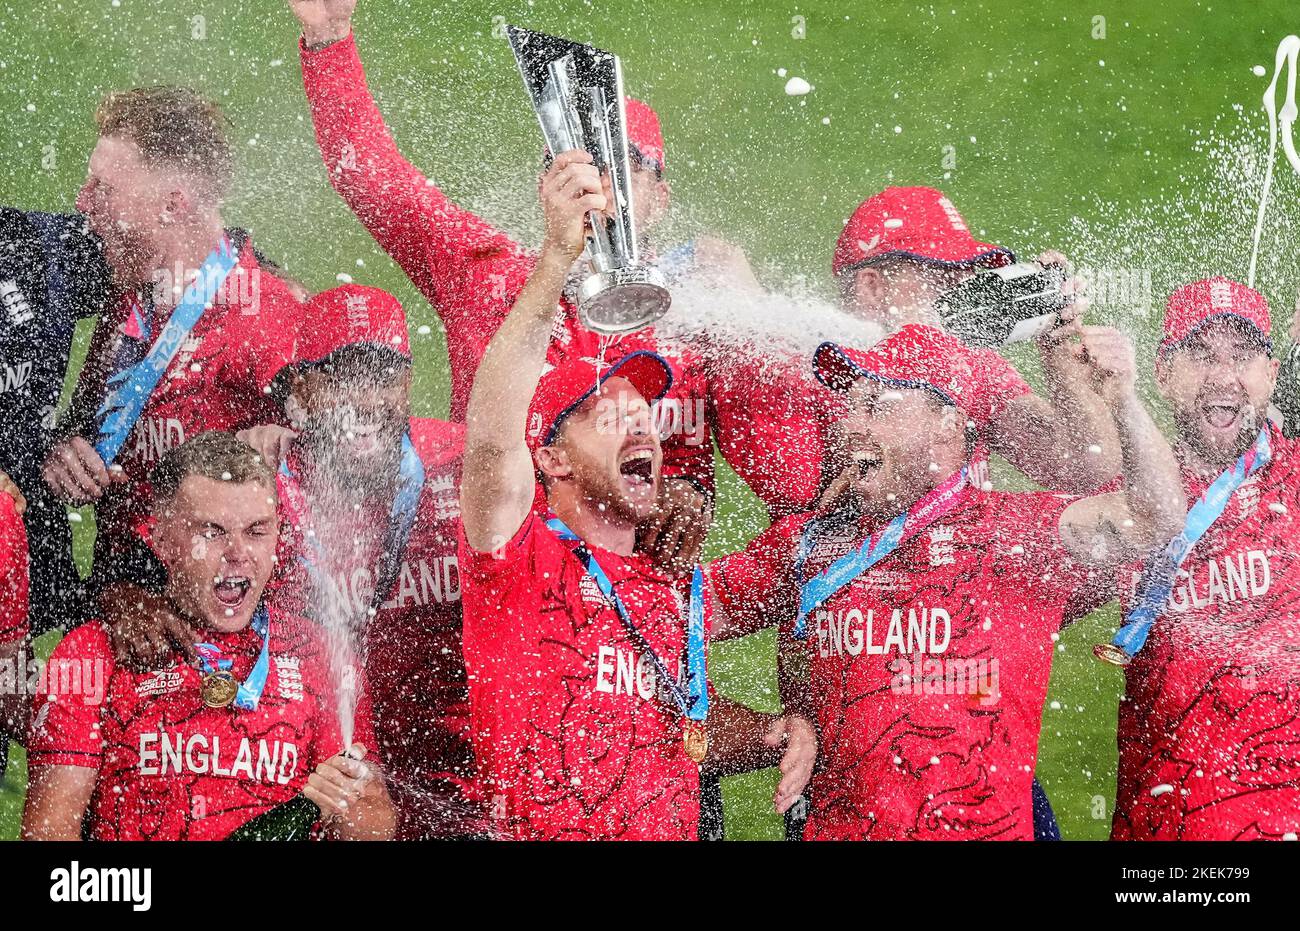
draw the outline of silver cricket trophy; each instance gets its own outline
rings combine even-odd
[[[632,332],[654,322],[669,309],[671,298],[660,271],[641,261],[634,217],[621,62],[616,55],[584,44],[508,25],[505,29],[551,156],[574,149],[584,149],[592,155],[595,166],[609,177],[615,202],[608,215],[592,212],[586,251],[592,272],[581,282],[578,294],[578,318],[585,327],[603,335]]]

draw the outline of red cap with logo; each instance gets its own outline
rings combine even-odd
[[[318,293],[308,301],[295,355],[302,362],[319,362],[337,350],[352,345],[367,345],[386,348],[408,359],[411,353],[405,313],[397,299],[382,289],[349,284]]]
[[[646,103],[631,97],[625,97],[625,109],[626,117],[625,128],[629,143],[636,148],[633,158],[643,166],[662,174],[664,167],[665,147],[659,119],[656,112]]]
[[[827,341],[819,346],[812,359],[817,379],[834,391],[845,392],[860,378],[867,378],[891,387],[928,390],[945,402],[962,409],[980,431],[986,427],[992,415],[978,357],[958,339],[936,328],[919,324],[908,324],[864,352]]]
[[[1265,298],[1252,288],[1222,276],[1216,276],[1179,287],[1170,295],[1166,306],[1161,350],[1167,350],[1186,339],[1212,320],[1223,317],[1238,319],[1256,331],[1266,346],[1271,347],[1271,314]]]
[[[941,191],[927,187],[890,187],[862,202],[847,223],[837,242],[832,264],[833,275],[839,275],[893,256],[905,257],[916,261],[946,266],[994,268],[1014,263],[1014,254],[1005,248],[976,240],[952,203]]]
[[[279,396],[286,391],[291,375],[305,367],[321,363],[337,351],[349,346],[364,345],[387,350],[406,361],[412,359],[405,314],[397,299],[382,289],[350,284],[318,293],[305,303],[306,308],[294,347],[294,360],[279,372],[272,384],[272,392]]]
[[[546,372],[541,378],[529,408],[525,439],[531,451],[552,444],[563,421],[599,391],[608,380],[615,377],[626,378],[647,403],[652,405],[668,391],[674,381],[670,364],[656,353],[643,350],[630,353],[612,364],[598,369],[590,359],[572,357]]]

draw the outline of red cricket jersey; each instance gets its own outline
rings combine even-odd
[[[459,482],[464,426],[426,418],[411,418],[410,437],[425,467],[425,481],[396,578],[368,623],[360,620],[372,606],[390,502],[382,500],[366,510],[364,520],[376,532],[357,535],[361,545],[344,553],[325,553],[328,596],[364,627],[364,662],[375,714],[375,728],[386,766],[390,792],[399,814],[398,838],[407,839],[481,832],[485,827],[477,807],[466,800],[472,789],[474,759],[469,733],[469,703],[461,640],[461,582],[458,559],[459,517]],[[272,595],[272,603],[305,617],[312,614],[311,576],[304,558],[319,566],[319,552],[303,543],[304,522],[311,524],[300,480],[281,474],[279,480],[284,517],[280,555],[282,580]]]
[[[29,585],[28,546],[24,523],[17,512],[16,503],[8,494],[0,493],[0,643],[8,643],[25,638],[29,630]]]
[[[324,645],[313,625],[272,609],[270,616],[270,668],[261,700],[256,711],[206,707],[201,698],[201,673],[177,656],[170,667],[139,674],[116,665],[106,629],[95,621],[73,629],[57,646],[49,662],[46,680],[33,698],[33,718],[27,747],[29,766],[76,766],[99,770],[88,812],[85,835],[96,840],[218,840],[258,815],[297,796],[318,764],[344,749]],[[233,660],[232,674],[242,682],[254,666],[262,641],[250,628],[226,635],[208,631],[207,639]],[[368,760],[378,758],[364,686],[356,709],[353,741],[368,748]]]
[[[808,839],[1032,839],[1031,785],[1056,630],[1063,624],[1068,602],[1082,610],[1081,592],[1097,588],[1059,543],[1059,516],[1073,499],[1050,494],[991,493],[968,487],[951,510],[827,600],[807,618],[810,699],[818,721],[824,766],[811,780]],[[853,520],[822,528],[797,580],[793,568],[802,532],[812,515],[802,513],[780,521],[740,552],[711,564],[710,575],[720,606],[736,619],[767,618],[785,623],[796,614],[800,584],[861,544],[868,529]],[[1089,595],[1093,603],[1105,600],[1104,589]]]
[[[452,384],[450,418],[463,423],[473,378],[484,352],[535,267],[536,255],[527,251],[505,233],[453,202],[400,153],[369,91],[353,36],[318,51],[300,50],[304,82],[320,149],[332,184],[383,249],[394,258],[439,314],[445,327]],[[613,361],[635,350],[650,349],[665,356],[673,368],[674,384],[655,409],[664,437],[664,474],[669,477],[686,475],[712,488],[712,448],[702,363],[694,354],[660,345],[652,328],[619,337],[602,337],[580,326],[572,299],[566,295],[558,308],[547,361],[554,366],[570,354]]]
[[[814,378],[811,358],[775,356],[760,361],[737,357],[709,365],[707,371],[719,449],[730,466],[766,505],[773,521],[811,508],[834,475],[823,475],[823,454],[829,439],[830,428],[844,400],[829,390]],[[969,349],[983,388],[970,415],[981,424],[999,418],[1013,400],[1033,392],[1031,388],[1008,362],[991,349]],[[982,442],[972,458],[972,477],[981,486],[987,477],[987,450]]]
[[[683,716],[579,559],[535,514],[530,514],[515,537],[493,553],[479,553],[461,537],[465,609],[465,654],[469,673],[474,742],[486,801],[506,831],[521,839],[695,840],[699,815],[699,771],[683,749]],[[686,606],[675,585],[641,556],[626,557],[592,547],[595,556],[649,644],[671,673],[677,673],[686,647]]]
[[[282,420],[282,414],[266,392],[278,371],[293,360],[295,342],[303,307],[276,276],[261,271],[249,239],[241,250],[236,265],[160,379],[117,460],[131,483],[111,489],[96,506],[96,562],[135,541],[135,530],[146,513],[148,472],[166,452],[205,430],[234,430]],[[133,295],[100,321],[92,343],[84,377],[96,378],[95,389],[102,401],[103,383],[130,318]],[[151,330],[156,337],[166,320],[155,319]]]
[[[1272,429],[1272,460],[1234,492],[1225,510],[1184,561],[1176,585],[1142,649],[1126,669],[1126,693],[1118,713],[1119,770],[1112,838],[1142,840],[1294,839],[1300,832],[1300,562],[1296,556],[1300,537],[1300,461],[1296,444]],[[1121,581],[1121,602],[1126,611],[1131,606],[1140,567],[1133,567]],[[1189,501],[1195,501],[1209,484],[1183,468],[1183,483]]]

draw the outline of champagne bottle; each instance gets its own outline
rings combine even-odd
[[[1274,405],[1283,416],[1282,431],[1284,436],[1290,440],[1300,436],[1300,343],[1293,343],[1280,368],[1272,400]]]
[[[1029,262],[979,272],[935,300],[934,306],[944,329],[970,346],[995,347],[1032,338],[1056,324],[1058,312],[1070,302],[1070,296],[1062,293],[1065,276],[1064,270],[1055,266],[1043,267]]]
[[[229,835],[226,840],[239,841],[300,841],[309,839],[311,829],[321,818],[321,811],[316,804],[301,794],[289,801],[281,804],[248,821]]]

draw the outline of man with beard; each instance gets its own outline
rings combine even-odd
[[[978,271],[1015,263],[1015,256],[1005,248],[976,240],[951,202],[940,191],[924,187],[890,187],[860,203],[836,243],[832,266],[844,311],[853,318],[879,325],[883,336],[909,323],[939,324],[932,304],[938,297]],[[1080,281],[1070,280],[1065,289],[1077,297],[1055,329],[1036,340],[1050,395],[1039,397],[1009,363],[991,349],[972,349],[970,358],[980,371],[990,415],[982,431],[980,452],[971,463],[977,482],[986,479],[987,450],[1000,454],[1025,475],[1046,488],[1088,495],[1118,474],[1121,459],[1108,412],[1070,349],[1086,306]],[[777,518],[811,507],[835,476],[825,469],[821,455],[829,425],[826,413],[833,405],[808,371],[804,359],[764,359],[752,366],[728,363],[710,370],[721,452]],[[1045,266],[1066,263],[1058,252],[1045,252],[1037,261]]]
[[[979,356],[936,329],[911,323],[866,352],[824,343],[813,360],[816,377],[840,398],[827,457],[851,476],[840,506],[830,512],[794,515],[773,525],[745,550],[710,565],[710,579],[729,624],[748,626],[793,617],[780,634],[800,644],[801,666],[785,665],[782,697],[817,720],[824,756],[811,785],[807,839],[1032,839],[1031,784],[1056,632],[1065,620],[1108,599],[1106,571],[1149,551],[1181,527],[1183,501],[1172,453],[1136,396],[1132,347],[1116,330],[1089,327],[1073,350],[1110,408],[1121,444],[1126,490],[1084,498],[1045,493],[996,493],[970,481],[971,459],[990,414]]]
[[[262,274],[250,242],[233,241],[224,228],[220,210],[234,170],[219,108],[184,88],[140,88],[108,96],[97,114],[99,138],[90,158],[88,178],[78,197],[78,207],[99,239],[123,300],[99,321],[60,441],[45,459],[43,478],[60,500],[74,506],[95,503],[97,528],[92,586],[95,592],[116,578],[139,579],[148,559],[133,528],[146,514],[146,469],[166,451],[202,430],[240,428],[269,421],[277,413],[265,389],[290,358],[302,308],[277,277]]]
[[[482,218],[456,204],[401,154],[369,90],[351,27],[357,0],[288,0],[304,31],[300,46],[304,84],[319,145],[331,183],[384,250],[392,256],[437,311],[445,327],[452,384],[450,420],[463,423],[471,386],[485,349],[535,267],[539,257]],[[641,528],[640,547],[677,571],[685,571],[695,561],[708,527],[713,487],[713,463],[707,409],[707,390],[699,359],[687,353],[671,356],[675,382],[655,413],[666,435],[663,501]],[[644,238],[667,212],[670,194],[664,175],[664,140],[656,112],[643,102],[628,97],[626,124],[632,164],[631,177],[637,234]],[[547,361],[554,366],[569,358],[602,359],[602,364],[639,349],[662,350],[652,328],[612,338],[587,331],[577,320],[575,293],[583,268],[571,269],[559,300]]]
[[[323,836],[347,839],[391,838],[396,817],[375,766],[360,759],[374,743],[363,685],[356,710],[354,746],[344,748],[323,639],[310,623],[262,603],[263,590],[273,570],[278,525],[275,474],[253,450],[226,433],[208,432],[167,453],[153,472],[151,544],[167,571],[166,598],[199,638],[197,665],[176,654],[164,669],[141,674],[115,665],[104,626],[92,622],[70,632],[53,652],[49,669],[82,669],[80,692],[62,692],[63,675],[51,675],[33,701],[33,725],[28,744],[30,779],[22,829],[24,838],[75,840],[83,837],[143,840],[221,839],[246,822],[302,793],[321,808]],[[85,687],[97,683],[101,695]]]
[[[292,428],[269,423],[238,434],[269,462],[281,463],[278,479],[282,516],[279,568],[268,597],[272,605],[319,622],[342,650],[360,646],[376,712],[376,732],[397,814],[399,839],[481,836],[489,830],[468,793],[474,772],[468,732],[468,705],[460,635],[460,578],[457,557],[458,485],[463,426],[409,415],[412,366],[405,314],[395,298],[378,289],[347,284],[311,297],[297,343],[298,361],[281,370],[271,388]],[[159,597],[134,587],[130,595],[143,607],[111,632],[140,667],[153,668],[175,648],[189,649],[187,628]]]
[[[1113,644],[1098,648],[1099,656],[1125,664],[1126,690],[1119,710],[1117,799],[1112,836],[1117,839],[1186,840],[1295,839],[1300,830],[1300,771],[1295,750],[1300,737],[1300,563],[1297,559],[1297,517],[1300,513],[1300,463],[1295,444],[1266,419],[1279,364],[1272,356],[1270,311],[1263,296],[1227,278],[1215,277],[1178,288],[1168,300],[1156,366],[1157,386],[1172,410],[1177,428],[1175,451],[1190,508],[1185,534],[1158,558],[1124,573],[1121,601],[1129,622]]]
[[[669,389],[673,371],[661,357],[641,350],[606,365],[570,358],[546,367],[555,306],[573,262],[583,248],[588,212],[606,208],[601,179],[586,152],[561,153],[541,181],[546,237],[535,270],[484,355],[468,406],[462,490],[465,644],[476,756],[485,793],[504,830],[520,839],[694,839],[698,836],[700,765],[721,770],[771,765],[784,744],[783,776],[775,801],[782,811],[794,801],[810,774],[817,747],[809,722],[797,716],[763,716],[710,693],[705,661],[711,620],[703,574],[697,569],[682,587],[635,550],[637,528],[658,501],[662,448],[651,423],[651,405]],[[552,515],[544,518],[534,507],[539,475]]]
[[[376,730],[399,820],[399,839],[462,837],[486,834],[489,826],[468,798],[474,770],[461,635],[461,583],[457,555],[460,463],[464,426],[410,415],[412,364],[405,315],[398,301],[382,290],[349,285],[313,297],[298,343],[300,361],[282,371],[273,388],[295,430],[288,432],[274,426],[249,431],[249,437],[273,462],[282,459],[280,486],[286,530],[281,572],[285,578],[271,600],[359,640],[376,713]]]

